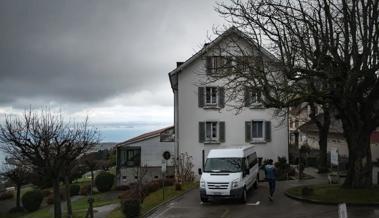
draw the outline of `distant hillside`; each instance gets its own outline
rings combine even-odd
[[[112,142],[105,142],[98,144],[95,149],[96,151],[101,150],[108,150],[113,149],[113,147],[118,143]]]

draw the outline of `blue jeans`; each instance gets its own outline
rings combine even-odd
[[[270,193],[271,198],[272,197],[275,191],[276,185],[276,180],[274,179],[267,179],[268,181]]]

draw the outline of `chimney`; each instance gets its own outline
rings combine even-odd
[[[176,62],[177,67],[181,66],[184,62]]]

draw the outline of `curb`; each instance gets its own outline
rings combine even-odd
[[[175,200],[176,200],[189,192],[197,188],[198,187],[193,187],[195,188],[192,188],[180,194],[179,195],[172,198],[163,202],[152,208],[143,215],[144,218],[145,218],[151,215],[159,209],[164,206],[165,206]]]
[[[290,194],[287,191],[283,194],[286,196],[292,199],[304,202],[316,204],[325,205],[337,205],[340,203],[332,202],[328,202],[311,199],[301,197],[292,195]],[[379,206],[379,202],[374,202],[376,203],[346,203],[347,206]]]

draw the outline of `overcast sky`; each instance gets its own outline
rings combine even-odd
[[[223,21],[214,10],[216,3],[212,0],[118,0],[73,0],[69,1],[33,0],[1,0],[0,8],[0,113],[18,113],[31,105],[34,108],[48,105],[53,108],[60,108],[68,117],[81,118],[88,114],[92,123],[104,126],[150,129],[173,124],[173,97],[167,74],[176,67],[176,61],[184,61],[197,51],[212,33],[212,27],[222,25]],[[133,136],[134,132],[125,136]]]

